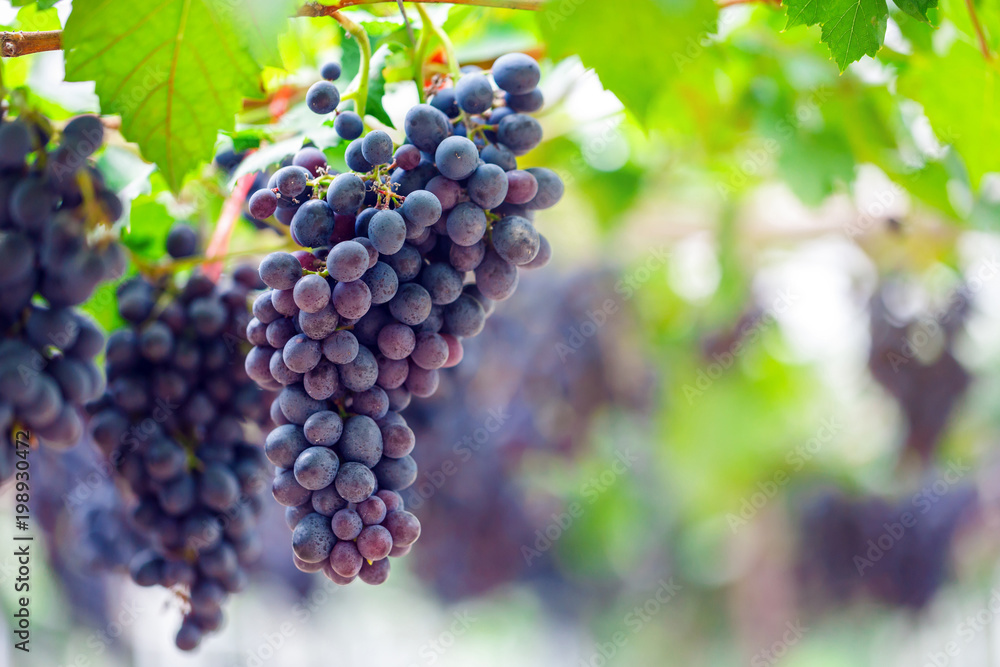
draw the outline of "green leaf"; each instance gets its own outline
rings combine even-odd
[[[144,195],[135,199],[130,210],[129,228],[122,236],[121,242],[134,254],[148,260],[154,261],[162,258],[168,232],[174,223],[174,219],[164,205],[148,195]]]
[[[17,14],[17,22],[20,29],[30,31],[38,31],[57,30],[62,27],[56,9],[47,9],[39,4],[29,4],[20,9]]]
[[[368,96],[366,106],[366,114],[373,116],[383,123],[391,127],[392,122],[382,104],[386,83],[383,71],[386,65],[386,60],[390,52],[390,45],[383,45],[372,55],[369,81]]]
[[[893,0],[895,5],[902,11],[912,17],[918,20],[929,23],[929,19],[927,15],[928,10],[938,6],[937,0]]]
[[[937,58],[927,54],[916,54],[912,57],[910,65],[901,75],[898,84],[899,93],[921,103],[939,141],[954,147],[966,165],[973,188],[978,188],[984,173],[1000,171],[996,156],[1000,149],[1000,75],[974,46],[957,40],[945,56]]]
[[[888,10],[885,0],[833,0],[823,9],[824,17],[822,21],[822,41],[828,45],[835,61],[843,72],[851,62],[859,60],[865,55],[874,56],[883,43],[887,26]]]
[[[790,0],[785,3],[787,19],[785,29],[800,25],[812,26],[822,21],[823,13],[820,0]]]
[[[207,0],[169,0],[138,5],[130,0],[76,0],[63,35],[66,58],[66,79],[70,81],[95,81],[103,112],[122,115],[122,135],[138,144],[144,156],[158,165],[171,189],[177,191],[187,173],[212,157],[218,130],[232,130],[243,97],[260,97],[259,68],[254,57],[267,58],[285,21],[261,22],[275,10],[267,4],[288,8],[288,0],[249,0],[237,4]]]
[[[577,54],[584,64],[597,72],[604,87],[612,91],[641,122],[645,123],[653,103],[668,87],[669,81],[683,75],[692,62],[704,56],[707,37],[715,32],[718,11],[714,3],[706,0],[633,0],[627,3],[615,3],[602,0],[584,0],[575,2],[553,2],[546,5],[547,9],[538,13],[539,26],[548,45],[550,56],[557,59]]]
[[[854,177],[854,159],[846,138],[838,133],[829,131],[817,133],[802,131],[782,143],[782,151],[778,161],[779,172],[794,192],[805,204],[815,207],[820,205],[827,197],[833,193],[838,185],[845,186],[851,183]]]

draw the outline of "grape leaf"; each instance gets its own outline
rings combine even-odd
[[[812,26],[820,22],[823,16],[820,0],[790,0],[785,2],[787,19],[785,29],[800,25]]]
[[[1000,149],[1000,75],[974,46],[957,40],[945,56],[937,58],[927,54],[916,54],[912,57],[910,65],[900,76],[897,89],[903,95],[921,103],[939,141],[952,146],[964,160],[972,187],[978,188],[984,173],[1000,171],[996,156]],[[970,91],[958,96],[955,91]]]
[[[129,0],[76,0],[63,33],[67,81],[95,81],[103,112],[122,115],[122,134],[139,145],[142,155],[158,165],[171,189],[177,191],[188,172],[211,157],[218,130],[232,130],[243,97],[258,97],[262,94],[256,57],[270,59],[275,53],[268,53],[285,21],[265,20],[275,10],[265,7],[269,3],[282,8],[287,17],[288,0],[249,0],[242,2],[203,0],[167,0],[139,5]]]
[[[843,72],[851,62],[859,60],[865,55],[874,56],[883,43],[887,26],[888,10],[885,0],[832,0],[824,8],[821,39],[828,45],[835,61]]]
[[[937,7],[938,3],[937,0],[893,0],[895,5],[902,11],[916,19],[928,23],[930,22],[927,13],[929,9]]]
[[[683,75],[692,63],[704,55],[708,35],[715,33],[718,11],[714,3],[701,0],[632,0],[626,3],[603,2],[599,0],[584,0],[575,2],[547,3],[545,10],[538,13],[537,20],[553,59],[578,54],[584,65],[596,71],[604,87],[612,91],[644,124],[655,101],[669,88],[669,81]]]

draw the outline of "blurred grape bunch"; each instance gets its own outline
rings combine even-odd
[[[483,336],[467,342],[464,363],[442,375],[440,390],[433,398],[410,406],[411,425],[419,441],[427,444],[415,452],[421,474],[405,495],[407,506],[419,510],[422,518],[422,548],[411,555],[416,570],[442,598],[450,600],[483,595],[503,585],[530,578],[532,585],[546,590],[545,600],[557,605],[561,602],[550,597],[552,583],[565,594],[571,593],[549,557],[528,568],[521,546],[533,543],[539,515],[560,509],[558,497],[539,498],[523,484],[523,474],[547,455],[555,466],[584,454],[595,419],[606,410],[617,410],[641,417],[649,413],[654,382],[637,339],[634,318],[625,303],[572,352],[561,357],[559,351],[605,299],[619,300],[614,290],[615,273],[600,269],[561,276],[549,272],[525,277],[524,297],[503,303],[487,323]]]
[[[32,513],[44,535],[48,563],[63,592],[76,621],[97,628],[108,627],[110,606],[115,584],[111,578],[101,575],[101,571],[124,569],[133,555],[146,546],[146,542],[134,529],[122,497],[101,462],[96,448],[83,445],[59,454],[43,447],[33,454],[36,473],[31,501]]]
[[[953,353],[954,342],[968,315],[969,302],[964,291],[958,288],[949,300],[947,309],[937,314],[925,313],[907,318],[896,317],[886,301],[894,285],[884,284],[871,299],[870,314],[871,347],[868,364],[871,374],[898,402],[906,421],[905,450],[917,454],[925,462],[930,459],[956,406],[971,382],[971,377]]]
[[[959,482],[941,496],[922,494],[896,502],[877,497],[851,498],[839,491],[823,492],[808,503],[802,515],[801,573],[806,594],[815,592],[828,601],[842,603],[868,598],[888,605],[920,610],[930,601],[946,580],[953,540],[957,532],[974,514],[978,506],[977,493],[970,483]],[[806,599],[816,599],[814,595],[806,595]]]

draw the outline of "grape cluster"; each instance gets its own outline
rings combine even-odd
[[[518,170],[516,159],[542,141],[541,125],[526,113],[541,108],[538,63],[521,53],[498,58],[491,73],[469,71],[452,87],[437,85],[430,102],[410,108],[405,119],[406,142],[396,147],[388,134],[378,129],[365,134],[362,118],[354,111],[337,111],[334,129],[348,144],[345,155],[350,172],[336,174],[316,147],[304,147],[249,199],[249,213],[261,220],[274,216],[306,250],[268,255],[260,264],[260,277],[269,288],[256,299],[246,337],[256,346],[246,357],[246,372],[263,387],[282,390],[270,413],[279,426],[267,437],[266,456],[278,467],[272,493],[287,509],[296,564],[306,571],[321,571],[342,585],[356,578],[375,585],[388,577],[388,556],[404,555],[419,535],[419,521],[404,509],[397,492],[411,485],[418,473],[412,456],[415,438],[400,413],[414,396],[427,398],[438,389],[440,369],[455,366],[463,358],[463,339],[480,334],[496,302],[510,297],[517,285],[519,268],[543,267],[551,255],[548,243],[533,227],[534,212],[554,205],[562,197],[563,185],[556,173],[544,168]],[[310,87],[306,105],[320,115],[336,111],[338,68],[324,67],[324,80]]]
[[[974,514],[979,503],[975,489],[971,484],[959,483],[942,496],[921,493],[897,504],[877,497],[850,498],[837,491],[825,491],[806,504],[802,514],[801,570],[806,584],[834,601],[843,602],[865,597],[898,607],[921,609],[928,603],[946,580],[953,539],[964,523]]]
[[[82,116],[69,121],[56,142],[49,121],[34,113],[26,113],[17,119],[0,121],[0,331],[0,429],[4,434],[0,454],[0,482],[12,476],[15,461],[11,430],[23,428],[46,444],[63,449],[76,443],[83,429],[79,409],[102,392],[104,379],[93,359],[103,348],[104,336],[92,321],[73,307],[88,299],[98,284],[124,273],[126,259],[121,246],[114,242],[106,228],[122,215],[122,204],[87,159],[103,144],[104,132],[99,117]]]
[[[187,651],[198,645],[203,634],[220,627],[225,596],[244,587],[246,575],[243,567],[254,560],[262,547],[256,523],[269,472],[261,449],[245,442],[242,421],[263,425],[268,421],[267,400],[245,373],[242,362],[248,347],[241,333],[246,326],[249,291],[262,287],[252,266],[236,269],[231,286],[222,289],[202,274],[193,273],[180,288],[165,280],[129,279],[118,288],[118,310],[129,326],[110,335],[106,349],[107,392],[91,406],[91,434],[139,500],[131,518],[153,546],[137,554],[130,564],[131,576],[141,586],[177,587],[189,605],[176,639],[178,647]]]

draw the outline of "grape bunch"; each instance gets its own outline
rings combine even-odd
[[[337,113],[333,128],[348,144],[345,155],[349,171],[337,175],[318,148],[305,146],[250,197],[249,212],[260,220],[274,216],[304,250],[269,254],[260,264],[260,277],[270,289],[257,297],[246,335],[255,346],[246,358],[246,373],[266,389],[282,389],[270,412],[278,426],[267,438],[265,453],[278,470],[272,487],[274,497],[286,507],[296,565],[307,571],[321,571],[341,585],[359,577],[368,584],[383,583],[390,572],[387,557],[405,555],[420,533],[419,520],[404,509],[398,492],[413,484],[418,471],[411,455],[416,439],[400,413],[416,397],[430,397],[439,386],[439,370],[457,365],[463,356],[463,339],[479,335],[496,301],[509,298],[517,287],[519,269],[543,266],[552,254],[548,243],[532,225],[535,211],[553,206],[562,197],[563,185],[556,173],[544,168],[518,170],[517,159],[542,141],[541,125],[527,113],[541,107],[539,64],[524,54],[510,54],[497,59],[491,74],[469,70],[452,88],[436,82],[430,103],[411,107],[405,119],[406,142],[399,146],[381,129],[364,134],[365,124],[356,111],[338,111],[337,66],[323,67],[324,79],[310,87],[305,102],[317,114]]]
[[[119,311],[129,326],[110,335],[106,349],[107,392],[91,406],[91,434],[138,500],[131,519],[152,546],[133,557],[129,570],[136,584],[176,588],[188,605],[175,642],[180,649],[195,649],[204,633],[217,629],[222,621],[222,605],[228,594],[239,591],[246,584],[244,566],[255,559],[262,547],[256,524],[269,474],[262,450],[245,441],[242,421],[263,425],[268,421],[268,400],[244,372],[243,359],[249,346],[241,335],[249,317],[247,306],[249,291],[262,287],[252,266],[235,270],[232,284],[222,289],[204,275],[194,272],[183,285],[175,287],[169,280],[129,279],[118,288]],[[177,238],[188,235],[177,226],[170,236]],[[174,249],[186,253],[190,248],[179,243]]]
[[[895,503],[879,497],[852,498],[838,491],[826,491],[816,495],[804,507],[801,518],[801,571],[811,599],[823,599],[843,603],[864,597],[902,608],[921,609],[927,605],[946,580],[955,536],[976,513],[980,503],[973,484],[960,482],[941,496],[926,492],[932,485],[905,501]]]
[[[0,429],[4,434],[0,452],[0,482],[13,475],[15,464],[12,430],[24,430],[52,447],[65,448],[76,443],[84,427],[78,410],[103,392],[103,377],[93,358],[103,349],[103,334],[89,318],[74,308],[86,300],[100,283],[123,274],[127,258],[107,228],[122,215],[122,204],[88,159],[102,144],[105,135],[99,117],[82,115],[67,123],[56,142],[48,120],[31,111],[15,119],[0,121],[0,330]]]

